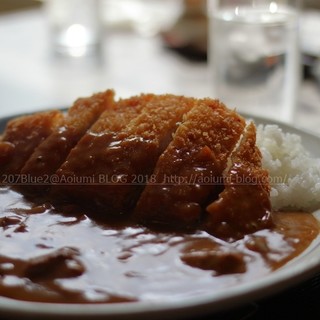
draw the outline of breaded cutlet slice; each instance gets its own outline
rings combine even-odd
[[[133,219],[145,225],[154,226],[164,226],[175,229],[187,229],[196,227],[202,215],[203,209],[210,199],[216,198],[221,190],[219,183],[223,171],[227,164],[227,160],[239,139],[245,126],[245,120],[232,110],[227,109],[223,104],[216,100],[204,99],[197,102],[192,110],[187,113],[175,133],[172,141],[160,157],[153,173],[137,204],[133,215]]]
[[[106,163],[106,149],[118,133],[126,127],[131,120],[137,117],[147,102],[155,96],[151,94],[147,94],[140,96],[136,96],[126,99],[121,99],[115,103],[114,108],[106,109],[97,122],[90,128],[71,151],[65,161],[56,172],[61,182],[52,187],[52,196],[63,198],[67,200],[74,200],[94,206],[94,198],[97,192],[102,188],[100,184],[104,185],[105,181]],[[70,181],[64,184],[63,181]]]
[[[55,172],[60,167],[67,157],[70,151],[78,142],[86,132],[97,120],[105,110],[114,107],[114,93],[111,89],[106,91],[98,93],[90,97],[82,98],[77,99],[67,113],[63,125],[56,128],[34,151],[20,172],[23,174],[27,174],[33,177],[47,177]]]
[[[0,174],[20,174],[21,169],[34,151],[34,149],[48,137],[55,130],[63,123],[64,119],[63,113],[57,110],[51,110],[53,111],[42,112],[30,115],[22,116],[9,121],[2,136],[2,140],[0,144]],[[16,184],[21,182],[18,176],[16,176]]]
[[[231,165],[226,171],[224,175],[225,186],[223,192],[219,195],[219,199],[208,205],[206,209],[208,214],[203,227],[209,233],[221,238],[230,239],[242,238],[246,234],[268,227],[272,226],[271,206],[269,194],[270,188],[268,176],[268,172],[262,168],[261,161],[262,157],[260,151],[256,145],[256,130],[255,125],[251,122],[247,127],[243,136],[238,146],[231,156]]]
[[[139,105],[143,107],[140,113],[135,117],[121,130],[111,135],[97,134],[95,139],[94,146],[90,152],[86,151],[86,156],[95,161],[89,166],[85,166],[80,162],[71,158],[67,159],[72,164],[68,166],[69,173],[73,173],[77,176],[83,172],[90,173],[95,173],[98,177],[100,184],[88,187],[81,200],[102,209],[105,214],[112,214],[118,216],[130,212],[135,205],[138,198],[150,174],[152,173],[157,160],[160,155],[172,139],[172,135],[175,131],[184,114],[190,110],[194,106],[195,100],[191,98],[186,98],[181,96],[167,95],[141,95],[138,99]],[[64,170],[59,170],[59,175],[65,174],[66,170],[62,168]]]

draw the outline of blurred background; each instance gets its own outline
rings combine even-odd
[[[143,92],[179,94],[198,97],[212,97],[212,87],[209,74],[207,52],[208,21],[206,7],[206,0],[6,0],[0,0],[0,117],[46,109],[68,107],[79,97],[91,95],[95,92],[111,88],[115,89],[119,97],[125,97]],[[302,80],[293,122],[295,125],[320,134],[320,0],[302,0],[302,10],[300,20],[300,40]],[[292,296],[285,296],[281,299],[275,298],[277,303],[266,301],[261,319],[274,318],[276,310],[284,311],[295,310],[292,305]],[[318,296],[310,290],[308,304],[318,305]],[[301,305],[301,295],[299,290],[297,297],[297,306]],[[239,319],[239,311],[235,314],[227,319]],[[302,287],[301,292],[307,291]]]
[[[170,93],[199,97],[212,96],[212,89],[208,74],[207,51],[207,40],[208,26],[205,0],[45,0],[41,1],[29,0],[0,0],[0,116],[4,116],[43,109],[69,106],[76,98],[113,87],[121,98],[143,92]],[[310,130],[320,132],[320,0],[304,0],[300,27],[303,79],[298,105],[295,115],[295,123]]]

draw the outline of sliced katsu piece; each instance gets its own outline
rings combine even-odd
[[[70,181],[67,183],[61,183],[53,186],[51,194],[53,198],[57,197],[61,200],[73,200],[95,207],[95,196],[99,191],[103,192],[107,179],[106,174],[106,149],[117,134],[127,126],[130,121],[136,117],[150,100],[155,96],[151,94],[144,94],[146,95],[136,96],[126,99],[121,99],[115,103],[115,107],[107,109],[101,116],[97,122],[92,126],[71,151],[66,160],[56,172],[61,182],[66,181]]]
[[[245,120],[233,111],[226,108],[223,104],[215,100],[205,99],[199,101],[192,110],[187,113],[174,135],[173,139],[167,148],[160,157],[152,175],[136,206],[133,217],[135,221],[152,226],[164,226],[176,229],[187,229],[197,227],[204,208],[211,200],[217,198],[221,188],[219,184],[222,173],[227,164],[227,160],[239,139],[245,126]]]
[[[85,164],[72,156],[68,158],[69,164],[58,171],[59,175],[72,174],[80,177],[84,171],[87,175],[94,173],[99,176],[100,184],[88,187],[81,199],[97,208],[101,208],[105,214],[120,216],[132,210],[149,176],[152,172],[158,158],[170,142],[175,131],[184,114],[190,110],[195,103],[194,99],[170,95],[161,95],[157,96],[143,95],[138,98],[141,112],[118,132],[106,135],[98,133],[92,148],[83,151],[88,158],[93,159],[89,164],[89,160]],[[73,191],[76,195],[77,190]]]
[[[15,174],[17,175],[13,182],[20,183],[18,176],[20,173],[21,169],[34,151],[34,149],[48,137],[58,127],[63,123],[64,119],[63,113],[57,110],[52,110],[54,111],[42,112],[16,118],[8,122],[0,143],[0,174]]]
[[[95,94],[91,97],[78,99],[68,111],[62,126],[56,128],[35,150],[24,166],[21,171],[22,174],[28,174],[33,177],[43,177],[43,179],[47,178],[59,168],[66,159],[70,151],[78,142],[86,132],[97,120],[104,111],[109,108],[114,108],[114,93],[111,89],[107,91]],[[38,191],[40,191],[39,186],[30,186],[29,191],[33,191],[34,187]],[[46,188],[42,188],[44,191]]]
[[[268,176],[268,172],[261,167],[261,154],[256,145],[256,130],[254,124],[250,123],[247,127],[245,132],[238,146],[231,156],[231,165],[226,171],[224,176],[225,186],[223,192],[219,195],[219,199],[213,202],[207,206],[207,217],[203,227],[209,233],[224,239],[241,238],[246,234],[268,227],[272,226],[271,206],[269,194],[270,190]]]

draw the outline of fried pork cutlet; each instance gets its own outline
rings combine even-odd
[[[67,163],[58,171],[58,175],[74,174],[78,176],[84,173],[88,174],[92,173],[98,175],[100,179],[100,185],[88,186],[88,192],[82,199],[103,209],[106,214],[120,214],[129,212],[134,207],[139,196],[160,155],[165,149],[171,140],[172,136],[183,116],[187,112],[194,106],[195,99],[169,95],[161,95],[157,96],[143,95],[137,98],[142,111],[118,132],[99,133],[93,138],[95,146],[84,151],[87,157],[92,158],[91,168],[85,167],[82,162],[72,156],[67,159]]]
[[[18,118],[9,122],[0,141],[0,173],[28,174],[34,176],[56,174],[58,181],[49,187],[49,192],[43,195],[42,187],[31,189],[34,196],[42,195],[54,204],[74,204],[90,208],[88,212],[103,220],[122,218],[151,227],[163,227],[176,230],[191,230],[200,229],[223,239],[232,240],[272,225],[271,207],[269,195],[270,189],[267,172],[261,167],[261,154],[256,145],[256,130],[253,123],[247,125],[242,117],[216,100],[187,98],[182,96],[145,94],[114,102],[114,92],[110,90],[77,101],[66,115],[56,110]],[[21,188],[27,194],[29,189]]]
[[[23,167],[21,171],[22,174],[28,174],[33,177],[46,177],[56,172],[56,170],[60,167],[67,157],[70,151],[87,131],[97,120],[106,109],[114,107],[114,93],[111,89],[94,95],[91,97],[78,99],[68,111],[63,125],[58,127],[41,143],[37,147]],[[29,191],[33,190],[36,186],[30,186]]]
[[[44,141],[53,131],[63,123],[64,117],[60,111],[54,110],[53,111],[43,112],[16,118],[8,122],[0,143],[0,165],[1,163],[0,172],[2,174],[20,174],[20,170],[38,145]],[[15,182],[20,183],[18,176],[16,176]]]
[[[218,183],[227,164],[227,160],[235,146],[245,126],[245,120],[233,111],[229,110],[222,104],[217,101],[207,99],[198,101],[192,110],[187,113],[175,133],[172,141],[160,157],[153,173],[135,208],[134,219],[144,224],[151,225],[164,225],[176,228],[195,228],[201,218],[204,206],[210,202],[207,201],[217,198],[221,189]]]
[[[272,225],[271,206],[269,195],[270,189],[268,178],[268,172],[261,167],[261,154],[256,145],[256,130],[254,124],[250,123],[247,127],[245,132],[238,146],[231,156],[231,164],[224,174],[225,188],[219,195],[219,199],[208,205],[206,209],[208,214],[203,227],[206,231],[221,238],[227,238],[234,239],[241,238],[245,235],[267,227]]]
[[[95,204],[95,197],[99,192],[104,193],[105,185],[107,181],[106,176],[107,155],[106,150],[117,134],[127,126],[129,122],[139,114],[147,102],[155,96],[153,95],[143,95],[126,99],[122,99],[115,104],[114,108],[110,108],[105,111],[98,120],[87,132],[80,140],[76,146],[72,149],[67,158],[56,173],[60,177],[59,181],[69,181],[69,183],[62,183],[57,185],[52,188],[52,194],[69,199],[73,199],[90,205]]]

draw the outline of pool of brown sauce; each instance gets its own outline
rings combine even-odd
[[[45,203],[35,204],[26,200],[21,194],[3,186],[0,190],[0,295],[20,300],[67,303],[108,303],[112,302],[165,300],[181,299],[250,281],[269,273],[278,268],[305,250],[319,233],[318,221],[309,213],[275,213],[275,227],[270,230],[262,230],[231,243],[226,242],[200,231],[190,234],[151,231],[143,227],[126,224],[105,224],[93,220],[80,208],[73,208],[62,213]]]

